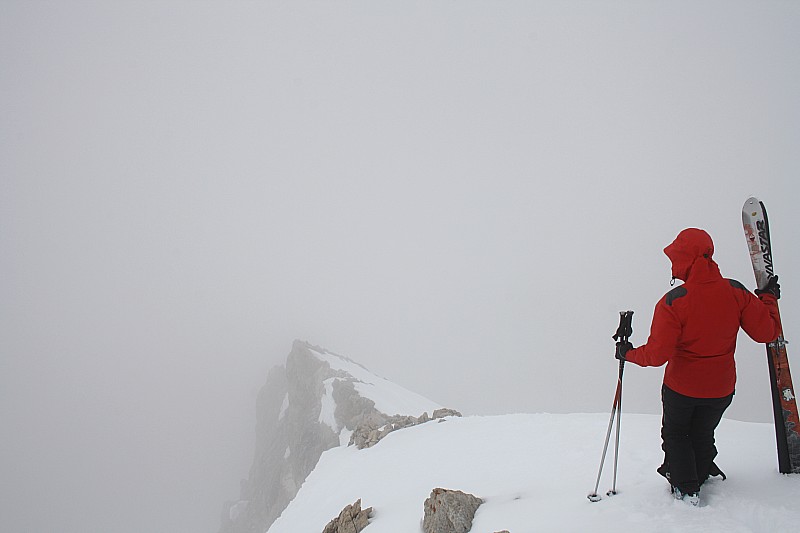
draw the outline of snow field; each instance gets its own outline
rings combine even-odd
[[[723,420],[717,433],[718,464],[728,475],[728,480],[713,479],[704,485],[699,509],[671,499],[665,480],[654,471],[661,462],[659,416],[623,413],[617,495],[592,504],[585,496],[594,488],[609,414],[574,414],[570,415],[524,414],[483,417],[451,418],[393,432],[373,448],[339,447],[326,452],[294,500],[270,529],[269,533],[319,532],[343,507],[361,497],[363,506],[375,508],[368,531],[372,533],[419,532],[424,501],[435,486],[469,492],[485,500],[476,515],[472,531],[478,533],[507,529],[512,533],[557,532],[754,532],[797,531],[800,523],[800,477],[778,475],[772,425]],[[612,486],[613,436],[598,493],[603,494]]]

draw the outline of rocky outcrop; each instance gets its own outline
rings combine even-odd
[[[353,504],[346,506],[339,515],[326,525],[322,533],[358,533],[364,529],[369,523],[369,517],[373,508],[361,509],[361,498]]]
[[[356,391],[354,380],[345,378],[335,379],[331,383],[332,395],[335,405],[334,417],[341,426],[351,431],[362,425],[368,425],[381,424],[386,420],[387,416],[376,408],[373,400],[362,396]]]
[[[471,530],[474,517],[478,507],[484,502],[479,498],[460,491],[437,488],[432,491],[429,498],[424,502],[423,532],[428,533],[466,533]]]
[[[373,375],[353,361],[302,341],[295,341],[285,364],[271,370],[257,400],[256,443],[254,459],[247,479],[242,481],[239,498],[224,505],[220,533],[264,533],[292,500],[324,451],[351,442],[361,448],[373,445],[390,432],[435,418],[438,411],[440,419],[457,413],[451,410],[437,410],[431,418],[426,413],[419,417],[395,413],[390,416],[377,408],[374,401],[360,393],[358,389],[375,390],[391,385],[391,397],[406,397],[409,401],[396,410],[408,409],[407,405],[436,405]]]
[[[364,421],[358,425],[352,434],[350,440],[349,445],[355,445],[359,449],[367,448],[373,446],[390,433],[397,430],[422,424],[433,420],[437,420],[441,421],[445,418],[451,416],[462,416],[460,412],[450,409],[436,409],[430,417],[427,412],[423,413],[418,417],[408,415],[404,416],[398,415],[382,418],[377,417]]]
[[[226,503],[227,512],[223,511],[220,533],[237,533],[264,532],[294,497],[302,483],[317,463],[322,452],[339,444],[339,437],[331,428],[319,422],[323,383],[332,373],[330,368],[311,354],[303,343],[295,343],[285,365],[271,370],[257,400],[256,441],[254,460],[247,480],[242,480],[239,501]]]

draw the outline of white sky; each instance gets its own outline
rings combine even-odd
[[[685,226],[703,227],[713,235],[723,274],[754,285],[738,215],[746,197],[757,194],[768,206],[785,297],[782,307],[789,341],[799,313],[793,276],[800,268],[797,244],[800,125],[800,5],[790,2],[176,2],[41,2],[0,0],[0,472],[0,531],[215,532],[223,499],[236,497],[252,454],[255,396],[269,368],[285,357],[295,337],[325,346],[438,403],[469,413],[604,411],[610,408],[617,366],[611,357],[618,310],[634,308],[634,344],[645,342],[654,303],[669,287],[669,264],[661,250]],[[763,348],[741,341],[739,390],[730,417],[766,421],[771,415]],[[626,369],[625,410],[657,413],[661,369]]]

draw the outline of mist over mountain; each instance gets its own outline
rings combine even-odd
[[[455,427],[455,419],[399,429],[374,442],[388,426],[360,432],[350,447],[344,418],[337,421],[334,396],[351,394],[347,380],[331,381],[323,367],[311,390],[292,399],[287,352],[298,337],[346,354],[379,375],[467,416],[521,413],[601,413],[610,407],[616,372],[612,339],[619,310],[635,309],[633,344],[645,343],[654,304],[670,287],[669,261],[661,250],[686,226],[709,231],[723,275],[755,288],[741,223],[742,201],[757,195],[769,209],[775,266],[784,289],[781,310],[789,342],[800,320],[796,285],[800,130],[800,3],[783,0],[561,1],[282,0],[256,1],[5,0],[0,2],[0,424],[0,532],[206,533],[219,531],[222,501],[225,528],[263,527],[301,486],[319,451],[322,458],[344,450],[360,460],[410,433]],[[736,421],[769,422],[773,414],[764,348],[743,337],[738,344],[736,397],[727,414]],[[658,415],[662,369],[626,369],[626,412]],[[382,408],[372,387],[353,381],[352,388],[400,426],[434,407]],[[363,509],[373,508],[372,529],[389,510],[364,496]],[[484,500],[476,519],[491,508],[491,495],[477,491]],[[413,495],[413,514],[433,487]],[[258,393],[275,365],[267,392]]]
[[[437,404],[373,374],[348,358],[299,340],[294,342],[285,364],[271,369],[257,401],[256,441],[254,459],[247,479],[242,481],[239,499],[225,503],[220,533],[241,533],[266,530],[295,496],[306,478],[315,467],[323,452],[335,447],[355,444],[359,449],[372,446],[392,431],[453,413]]]

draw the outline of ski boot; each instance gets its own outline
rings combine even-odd
[[[700,502],[699,492],[684,492],[676,486],[671,486],[671,490],[673,495],[676,500],[682,501],[694,507],[698,507]]]

